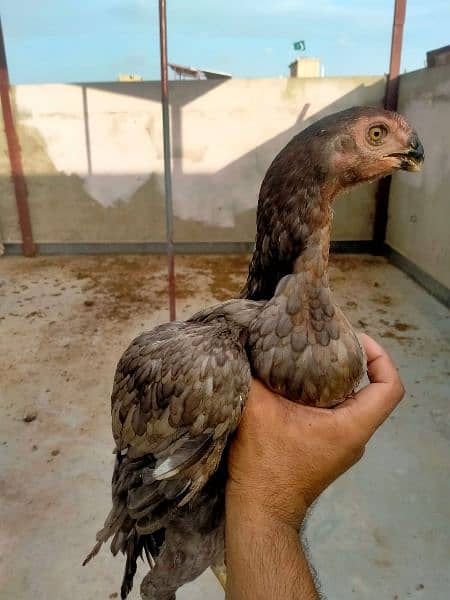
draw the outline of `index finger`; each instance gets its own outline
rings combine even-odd
[[[346,401],[334,410],[342,410],[347,413],[345,417],[357,422],[361,442],[366,443],[377,429],[386,419],[396,407],[404,395],[404,389],[396,368],[387,352],[376,341],[364,334],[360,336],[368,359],[367,370],[370,384],[361,390],[352,398]]]

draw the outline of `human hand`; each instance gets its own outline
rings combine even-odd
[[[308,508],[325,488],[361,458],[367,443],[373,434],[395,408],[404,395],[404,390],[397,371],[390,358],[383,348],[367,335],[361,335],[361,341],[367,354],[369,384],[351,398],[332,409],[309,407],[291,402],[270,391],[257,380],[253,381],[242,420],[229,454],[229,480],[227,486],[227,503],[238,503],[242,509],[246,506],[249,515],[273,518],[298,529]]]

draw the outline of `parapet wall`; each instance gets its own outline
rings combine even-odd
[[[11,88],[29,193],[29,201],[35,242],[43,244],[86,244],[93,243],[126,244],[164,241],[165,235],[162,132],[159,82],[115,83],[67,85],[22,85]],[[353,105],[381,103],[385,81],[378,77],[340,77],[331,78],[170,82],[172,140],[175,241],[191,243],[208,242],[252,242],[255,229],[255,210],[260,183],[272,159],[292,136],[318,118]],[[336,203],[334,240],[371,240],[374,209],[374,185],[361,187]],[[0,135],[0,241],[17,244],[20,240],[4,135]]]

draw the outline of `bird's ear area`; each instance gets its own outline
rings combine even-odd
[[[333,139],[329,154],[329,165],[330,171],[339,177],[339,179],[345,179],[345,175],[349,170],[354,171],[360,159],[360,149],[358,142],[353,133],[347,132],[338,134]]]
[[[334,144],[334,151],[338,153],[354,153],[357,149],[357,144],[355,139],[352,135],[348,133],[338,135],[335,139]]]

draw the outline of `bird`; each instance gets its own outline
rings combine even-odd
[[[177,588],[200,575],[209,566],[220,568],[224,563],[224,497],[227,474],[226,453],[242,414],[253,376],[262,381],[268,388],[290,400],[312,406],[331,407],[349,397],[357,387],[366,370],[365,354],[354,329],[332,298],[327,271],[334,198],[360,183],[386,176],[398,170],[419,171],[424,159],[424,149],[416,132],[400,114],[375,107],[354,107],[323,117],[299,133],[276,155],[263,180],[258,199],[255,247],[242,295],[196,313],[190,319],[162,324],[135,337],[117,364],[111,399],[112,428],[115,445],[115,462],[112,480],[112,508],[96,538],[96,544],[83,563],[87,563],[111,537],[111,554],[124,553],[126,561],[120,596],[124,600],[132,588],[138,558],[145,555],[150,568],[140,587],[142,600],[175,600]]]

